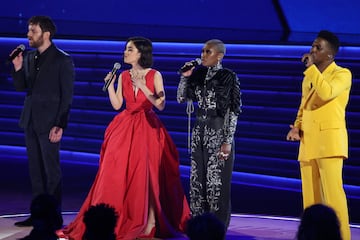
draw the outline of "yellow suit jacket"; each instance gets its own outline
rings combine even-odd
[[[352,79],[352,74],[348,69],[338,66],[333,62],[321,73],[314,64],[304,71],[304,78],[302,84],[302,95],[301,102],[294,125],[301,130],[301,137],[299,151],[298,160],[303,161],[307,161],[318,158],[335,157],[333,156],[348,158],[348,139],[345,116],[345,110],[348,103]]]

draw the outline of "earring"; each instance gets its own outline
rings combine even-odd
[[[334,57],[333,56],[329,54],[328,57],[330,58]]]

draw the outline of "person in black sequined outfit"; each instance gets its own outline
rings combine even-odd
[[[226,228],[229,226],[231,210],[231,179],[235,154],[234,153],[234,136],[236,129],[238,117],[241,111],[240,83],[236,74],[231,70],[224,68],[221,63],[225,53],[225,45],[221,40],[213,39],[206,42],[202,48],[201,57],[201,66],[194,68],[182,73],[177,92],[177,99],[179,103],[188,102],[188,109],[192,109],[193,102],[197,102],[196,120],[192,130],[191,145],[190,201],[191,212],[193,217],[209,212],[215,214],[224,224]],[[184,65],[192,64],[189,62]]]

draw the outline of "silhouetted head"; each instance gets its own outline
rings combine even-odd
[[[305,209],[302,215],[300,224],[298,229],[297,238],[299,240],[341,240],[341,237],[339,221],[335,212],[332,208],[331,208],[322,204],[315,204]]]
[[[31,209],[31,216],[34,228],[39,229],[52,229],[56,230],[61,228],[63,223],[60,208],[57,201],[52,195],[46,194],[41,194],[34,198],[31,204],[30,211]]]
[[[84,215],[83,221],[86,227],[83,239],[90,240],[116,240],[116,235],[114,231],[118,220],[118,216],[114,208],[109,205],[104,203],[101,203],[96,205],[92,206],[91,205]]]
[[[204,214],[196,216],[190,219],[187,224],[187,229],[186,233],[190,240],[224,240],[225,238],[225,232],[226,234],[225,226],[214,214],[210,213],[204,213]]]

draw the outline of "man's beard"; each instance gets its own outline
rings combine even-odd
[[[30,47],[37,48],[38,48],[43,45],[44,42],[43,35],[41,35],[38,40],[35,41],[33,38],[31,42],[30,40],[29,43]]]

